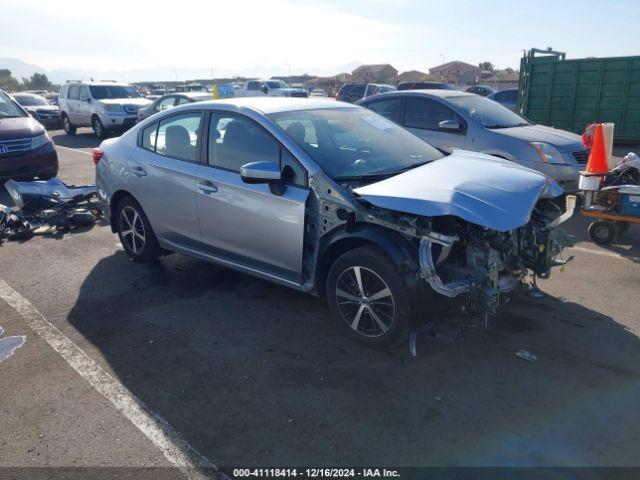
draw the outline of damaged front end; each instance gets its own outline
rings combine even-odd
[[[418,249],[419,275],[438,294],[451,298],[461,297],[467,313],[483,317],[495,313],[502,295],[514,290],[529,274],[541,278],[547,278],[552,267],[566,263],[559,259],[563,249],[571,244],[571,238],[557,226],[572,216],[575,205],[575,196],[566,196],[564,205],[560,202],[562,190],[556,183],[538,172],[502,160],[476,153],[458,151],[446,158],[379,182],[358,187],[352,190],[369,209],[366,221],[379,223],[393,229],[401,230]]]
[[[547,278],[552,267],[567,263],[559,258],[564,248],[572,245],[571,238],[563,230],[554,228],[572,215],[575,205],[575,197],[569,196],[566,200],[566,207],[563,213],[554,201],[547,199],[540,200],[534,211],[530,222],[511,231],[500,232],[453,218],[434,222],[433,230],[419,238],[420,275],[436,293],[452,298],[462,296],[465,308],[470,314],[483,316],[495,313],[500,301],[501,295],[510,292],[520,285],[529,273],[540,278]]]

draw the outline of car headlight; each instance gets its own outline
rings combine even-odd
[[[51,140],[48,134],[46,133],[36,136],[31,139],[31,149],[36,149],[45,145],[46,145],[51,142]]]
[[[561,153],[553,146],[547,143],[541,142],[530,142],[531,147],[534,149],[544,163],[559,164],[566,164],[566,163]]]
[[[123,111],[123,107],[120,105],[108,104],[103,107],[105,112],[121,112]]]

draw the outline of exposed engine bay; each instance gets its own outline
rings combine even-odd
[[[530,274],[542,278],[548,278],[552,267],[562,265],[567,262],[559,258],[564,248],[572,244],[571,239],[563,230],[554,227],[571,216],[575,205],[575,197],[569,197],[567,208],[564,212],[550,199],[540,199],[533,212],[530,222],[511,231],[500,232],[466,222],[456,218],[440,218],[432,223],[432,231],[421,237],[419,249],[420,274],[436,292],[448,297],[465,296],[467,309],[470,313],[479,315],[494,314],[500,302],[500,295],[514,290]]]
[[[520,286],[529,276],[547,279],[552,268],[567,263],[562,257],[563,248],[572,245],[572,237],[556,227],[572,216],[576,200],[574,196],[561,197],[558,185],[543,179],[536,190],[532,188],[528,193],[508,192],[522,202],[512,209],[518,211],[519,219],[507,218],[510,210],[502,214],[499,206],[509,202],[490,203],[483,200],[478,204],[464,205],[467,195],[452,199],[450,203],[458,208],[463,205],[467,216],[475,215],[474,208],[486,217],[479,216],[478,223],[466,220],[456,214],[434,215],[421,215],[379,206],[387,204],[394,207],[399,197],[394,193],[402,188],[395,188],[389,196],[364,196],[361,184],[340,184],[344,191],[349,192],[354,196],[337,199],[335,194],[320,197],[318,205],[311,205],[308,212],[320,212],[317,221],[321,227],[307,237],[311,244],[315,235],[317,244],[339,226],[374,224],[402,235],[417,250],[416,275],[441,296],[460,299],[466,313],[475,317],[484,318],[495,313],[505,295]],[[313,271],[315,259],[313,254],[306,257],[306,271]],[[329,185],[317,191],[331,191]],[[482,226],[480,221],[497,226]],[[405,211],[408,204],[400,204]],[[391,180],[387,180],[373,185],[380,185]],[[413,197],[409,207],[414,207]],[[421,196],[430,201],[427,195]]]

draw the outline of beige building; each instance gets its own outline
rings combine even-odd
[[[437,80],[462,85],[470,85],[478,83],[481,78],[481,70],[479,67],[459,61],[453,61],[431,68],[429,71],[432,76]]]
[[[429,74],[415,70],[410,70],[412,71],[407,71],[402,73],[397,76],[396,80],[398,83],[407,82],[417,82],[428,81],[430,78]]]
[[[363,65],[355,69],[352,73],[353,81],[359,83],[391,83],[395,81],[398,72],[395,68],[388,64],[378,64],[376,65]]]

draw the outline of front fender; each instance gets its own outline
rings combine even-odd
[[[329,270],[334,261],[345,252],[363,245],[372,244],[376,246],[386,253],[392,262],[404,276],[406,285],[413,290],[419,290],[419,265],[417,245],[413,245],[407,238],[392,230],[377,225],[362,223],[357,223],[350,225],[346,225],[335,230],[321,239],[319,249],[317,274],[316,279],[316,287],[321,293],[324,289],[324,283]]]

